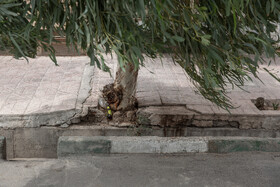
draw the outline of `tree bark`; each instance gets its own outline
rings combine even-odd
[[[112,110],[119,111],[127,111],[136,109],[137,101],[135,97],[138,73],[138,69],[135,69],[135,67],[132,63],[128,63],[130,64],[125,65],[124,70],[126,71],[124,71],[118,65],[118,69],[116,73],[116,77],[114,83],[109,85],[106,85],[103,89],[103,96],[110,106]]]
[[[126,111],[128,110],[132,110],[135,108],[136,98],[135,96],[136,92],[136,87],[138,75],[138,69],[135,69],[135,67],[131,62],[124,67],[125,71],[125,73],[118,65],[118,69],[116,73],[116,77],[114,83],[114,89],[117,90],[121,90],[122,92],[122,98],[117,108],[117,110],[122,110]]]

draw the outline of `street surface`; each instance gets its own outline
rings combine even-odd
[[[112,187],[162,187],[187,186],[228,187],[236,186],[257,187],[278,187],[280,184],[280,153],[249,153],[219,154],[188,154],[174,155],[170,154],[162,155],[142,154],[101,156],[60,159],[27,160],[13,161],[0,161],[0,186],[3,187],[51,187]]]

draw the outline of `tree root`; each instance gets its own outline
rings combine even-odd
[[[103,97],[109,105],[112,110],[116,111],[119,105],[122,100],[123,95],[122,93],[122,89],[121,87],[117,89],[114,88],[114,84],[107,84],[109,85],[105,85],[102,91],[102,95]]]
[[[102,92],[102,96],[106,101],[110,107],[113,111],[117,111],[122,110],[118,108],[121,102],[122,102],[123,96],[123,91],[124,91],[122,87],[120,86],[119,86],[116,88],[113,83],[104,86]],[[132,106],[127,107],[127,110],[125,111],[131,111],[137,109],[138,109],[138,103],[137,99],[133,96],[132,96],[134,101]]]

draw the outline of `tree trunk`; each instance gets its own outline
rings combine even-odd
[[[138,75],[138,68],[137,71],[132,63],[128,63],[124,68],[125,68],[125,73],[118,65],[118,69],[116,73],[116,77],[114,83],[114,89],[117,90],[121,90],[122,92],[122,98],[117,108],[117,110],[123,110],[127,111],[128,110],[132,110],[135,108],[136,98],[135,96],[136,92],[136,87]]]
[[[136,86],[138,74],[138,70],[139,69],[135,70],[134,64],[130,63],[124,67],[125,71],[123,71],[118,65],[118,69],[116,73],[116,77],[114,83],[109,85],[104,86],[103,91],[103,96],[110,106],[112,110],[119,111],[124,111],[133,110],[136,108],[136,104],[137,102],[135,96],[136,90]]]

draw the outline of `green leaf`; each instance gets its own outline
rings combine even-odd
[[[266,14],[269,15],[270,13],[270,1],[268,0],[266,2]]]
[[[201,42],[204,46],[208,46],[210,44],[210,40],[209,40],[211,37],[211,35],[203,35],[205,36],[201,36]]]
[[[182,42],[186,40],[182,37],[175,35],[176,36],[172,36],[172,39],[176,40],[178,42]]]
[[[9,35],[12,42],[23,57],[28,61],[28,59],[27,59],[25,54],[23,52],[21,48],[16,41],[10,32],[9,31]]]
[[[0,7],[0,13],[12,16],[19,16],[17,14],[13,12],[8,10],[8,9]]]
[[[86,45],[87,43],[86,49],[88,49],[89,48],[91,44],[91,40],[90,33],[89,29],[86,23],[84,21],[83,24],[85,30],[86,40]]]
[[[137,12],[138,12],[142,19],[143,21],[145,18],[145,7],[144,0],[136,0],[137,3],[136,6],[137,4],[136,8]]]
[[[236,34],[237,24],[237,19],[236,14],[234,8],[233,10],[233,14],[234,28],[234,34]]]
[[[202,40],[201,41],[204,46],[208,46],[210,43],[211,42],[207,39],[203,37],[201,37]]]
[[[271,10],[272,12],[275,8],[275,0],[271,0]]]
[[[225,0],[226,10],[226,15],[227,17],[230,16],[231,6],[231,0],[227,0],[226,2]]]
[[[122,32],[119,25],[118,20],[117,21],[116,17],[114,17],[115,24],[120,37],[122,37]]]

